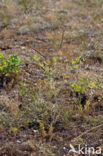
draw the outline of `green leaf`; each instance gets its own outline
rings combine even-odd
[[[0,54],[0,59],[3,58],[3,54]]]

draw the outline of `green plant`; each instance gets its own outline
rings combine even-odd
[[[54,56],[51,60],[47,59],[49,60],[45,60],[43,61],[39,59],[41,58],[36,55],[34,55],[34,60],[37,62],[41,69],[43,69],[43,72],[47,78],[46,81],[48,82],[50,90],[51,89],[55,89],[54,79],[53,76],[55,72],[55,66],[57,62],[56,58]]]
[[[78,92],[80,94],[86,93],[87,88],[88,88],[87,80],[85,78],[81,78],[79,82],[72,84],[71,86],[75,92]]]
[[[71,72],[75,72],[76,68],[77,70],[79,66],[78,65],[80,62],[80,58],[78,57],[77,56],[75,60],[72,60],[72,65],[70,66],[70,70]]]
[[[67,124],[70,116],[70,111],[68,110],[65,115],[64,118],[64,124]]]
[[[24,12],[25,12],[29,9],[27,8],[31,8],[31,6],[32,2],[31,4],[32,0],[19,0],[19,4],[23,7]]]
[[[4,4],[4,8],[3,6],[2,10],[0,14],[0,22],[2,23],[2,27],[5,28],[10,24],[11,17],[8,11],[7,6],[6,8]],[[0,7],[0,9],[1,9],[1,8]]]
[[[53,57],[50,61],[49,59],[44,61],[40,60],[40,56],[39,58],[35,53],[34,58],[34,59],[43,70],[44,72],[43,73],[50,78],[51,77],[52,77],[55,72],[54,66],[56,65],[57,61],[55,57]]]
[[[0,56],[0,61],[1,59],[0,66],[0,74],[4,76],[6,75],[10,75],[15,74],[15,75],[19,73],[21,71],[20,68],[20,67],[22,63],[19,58],[18,56],[14,55],[9,56],[7,59],[3,59],[3,55],[1,53]]]
[[[20,67],[22,63],[19,58],[18,56],[14,55],[9,56],[7,59],[4,59],[2,54],[0,54],[0,75],[1,87],[3,87],[7,90],[10,90],[14,85],[15,83],[16,85],[17,79],[20,80],[20,78],[21,77],[17,76],[20,71],[21,73]]]
[[[74,91],[79,93],[79,95],[82,94],[86,94],[88,88],[89,89],[91,90],[91,91],[96,88],[97,88],[97,89],[101,87],[93,81],[91,82],[90,83],[87,79],[86,81],[86,78],[81,78],[78,82],[71,85],[71,87],[72,87]]]
[[[7,27],[9,25],[10,21],[10,17],[6,14],[4,14],[3,17],[3,27]]]

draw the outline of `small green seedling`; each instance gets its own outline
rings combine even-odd
[[[41,58],[36,55],[38,54],[35,54],[34,57],[34,59],[43,70],[45,75],[50,78],[51,77],[52,77],[55,72],[54,66],[56,65],[57,61],[55,57],[54,57],[50,60],[41,61],[40,59]]]

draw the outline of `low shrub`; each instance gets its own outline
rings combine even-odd
[[[12,55],[10,56],[6,59],[5,60],[2,54],[0,54],[0,74],[1,84],[0,86],[4,87],[5,86],[12,82],[12,83],[11,87],[14,83],[14,79],[15,80],[17,75],[21,72],[20,67],[22,64],[22,63],[19,57],[15,55]]]

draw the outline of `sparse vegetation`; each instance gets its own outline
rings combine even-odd
[[[103,86],[103,54],[102,50],[103,34],[103,28],[102,7],[103,1],[93,0],[81,0],[75,1],[63,0],[59,1],[55,0],[51,1],[51,0],[44,1],[40,0],[16,0],[0,1],[0,81],[0,140],[1,138],[0,147],[0,156],[8,155],[47,156],[69,156],[70,143],[76,147],[76,144],[84,145],[86,143],[92,147],[103,147],[103,141],[102,136],[103,134]]]

